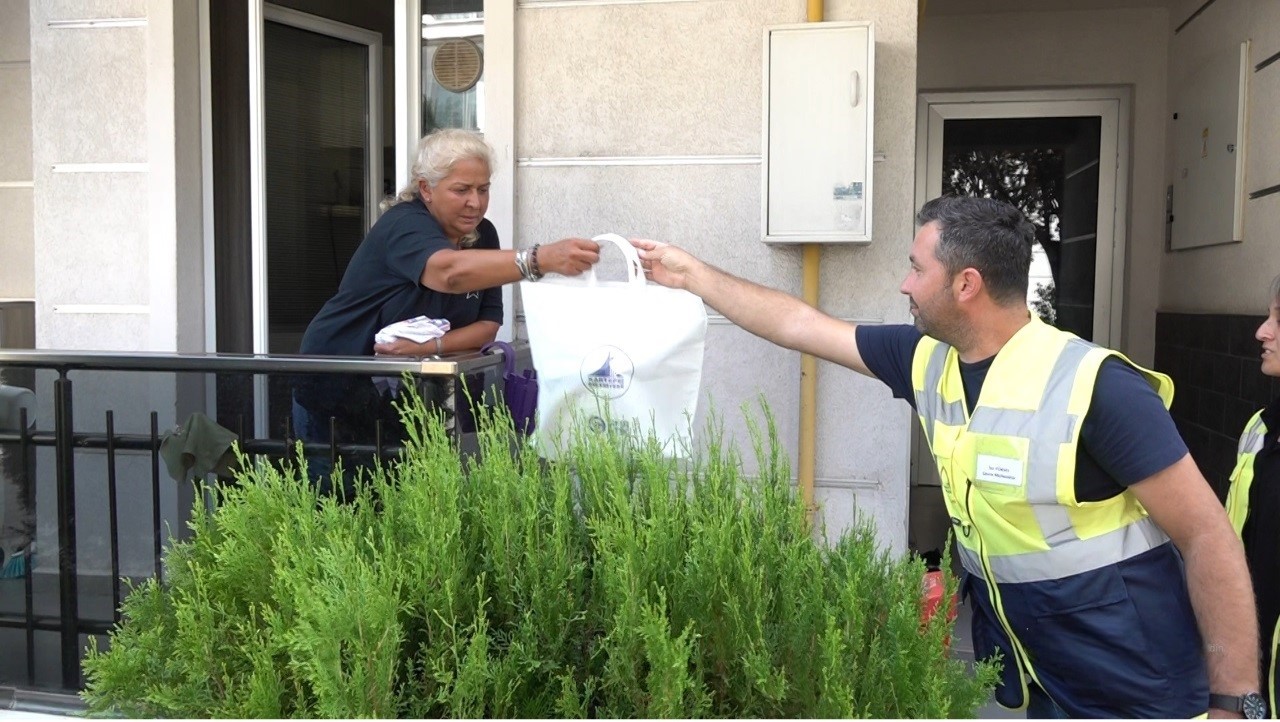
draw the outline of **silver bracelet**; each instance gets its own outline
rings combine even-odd
[[[515,256],[515,264],[523,279],[529,280],[529,271],[527,263],[527,251],[517,250]]]
[[[525,250],[516,251],[515,262],[517,267],[523,279],[529,281],[536,281],[540,277],[535,275],[529,262],[529,251]]]

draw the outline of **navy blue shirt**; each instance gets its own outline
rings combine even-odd
[[[438,223],[419,198],[393,205],[378,219],[349,262],[338,291],[319,311],[304,333],[300,350],[302,354],[333,355],[372,355],[375,333],[389,324],[423,315],[435,319],[447,319],[455,329],[480,321],[504,322],[501,287],[463,294],[442,293],[425,287],[420,281],[427,260],[435,251],[454,248]],[[472,248],[498,249],[499,241],[496,229],[487,219],[478,225],[479,240]]]
[[[1076,496],[1078,501],[1101,501],[1122,493],[1124,488],[1164,470],[1187,454],[1187,448],[1159,397],[1139,372],[1127,363],[1111,356],[1100,368],[1090,407],[1082,427],[1077,459]],[[890,388],[895,397],[906,399],[914,408],[915,402],[911,379],[913,356],[922,334],[912,325],[861,325],[855,330],[859,352],[869,370]],[[994,357],[970,364],[959,363],[968,409],[972,411]]]

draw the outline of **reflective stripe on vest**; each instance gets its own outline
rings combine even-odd
[[[937,457],[950,513],[964,533],[967,524],[978,524],[991,580],[999,584],[1045,581],[1102,568],[1144,553],[1168,541],[1167,537],[1127,493],[1089,506],[1095,525],[1083,540],[1072,515],[1080,518],[1082,507],[1064,505],[1059,496],[1060,458],[1069,454],[1073,468],[1080,431],[1101,363],[1110,355],[1120,355],[1051,328],[1034,319],[1019,334],[1029,334],[1006,346],[1015,361],[1052,366],[1042,389],[1026,388],[1023,397],[1040,398],[1035,410],[1003,408],[979,403],[965,426],[964,399],[948,401],[942,393],[944,374],[959,372],[951,347],[926,337],[921,343],[934,346],[916,350],[928,354],[923,373],[915,378],[923,387],[915,389],[917,408],[931,449]],[[963,458],[962,442],[971,433],[1017,441],[1012,447],[1021,449],[1021,476],[1013,489],[985,490],[959,470],[978,464],[975,458]],[[987,577],[973,540],[959,538],[959,555],[967,571]],[[1172,399],[1169,378],[1135,366],[1156,386],[1166,405]],[[989,376],[984,385],[999,384],[1006,390],[1032,381],[1003,372],[999,378]],[[936,435],[942,426],[956,434],[954,444],[939,457]],[[959,486],[968,482],[981,499],[981,507],[971,509]],[[1023,507],[1033,515],[1040,531],[1011,521],[1006,516],[1024,515]]]
[[[931,353],[926,367],[924,389],[915,389],[915,396],[917,413],[926,421],[924,427],[928,445],[933,448],[935,427],[932,422],[936,420],[947,426],[962,426],[965,422],[966,414],[965,403],[963,399],[947,402],[939,391],[947,357],[950,347],[939,342]]]
[[[1043,581],[1062,578],[1112,565],[1152,549],[1168,541],[1167,535],[1148,517],[1113,531],[1087,540],[1080,540],[1050,550],[1014,555],[988,557],[991,572],[999,583],[1018,583]],[[977,554],[960,543],[957,547],[963,565],[970,573],[982,575],[982,564]]]
[[[1246,425],[1238,443],[1238,453],[1236,465],[1230,477],[1230,482],[1225,506],[1230,520],[1237,536],[1242,538],[1242,531],[1248,515],[1249,505],[1249,496],[1254,474],[1253,464],[1257,454],[1263,447],[1268,429],[1262,419],[1262,411],[1258,411]]]

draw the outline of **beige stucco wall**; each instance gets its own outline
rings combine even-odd
[[[34,273],[37,348],[66,350],[162,352],[203,350],[204,290],[200,165],[198,0],[30,0],[29,28],[31,41],[31,125],[37,129],[32,142]],[[150,410],[158,411],[162,429],[176,423],[178,407],[192,408],[189,397],[202,398],[201,378],[158,374],[77,372],[73,375],[77,432],[101,432],[106,409],[112,409],[117,433],[147,433]],[[57,550],[55,467],[52,449],[40,449],[37,460],[37,535],[40,548]],[[84,573],[110,573],[107,519],[93,515],[78,519],[78,567]],[[105,463],[99,450],[78,450],[77,499],[86,508],[106,508]],[[125,452],[121,460],[120,498],[147,498],[146,458]],[[147,543],[137,533],[122,543],[123,574],[151,573]],[[47,378],[37,382],[38,428],[51,429],[53,396]],[[164,522],[175,526],[182,503],[174,485],[162,485],[159,503]],[[150,528],[149,505],[122,506],[121,528]],[[56,566],[56,553],[38,560],[38,572]]]
[[[1280,3],[1275,0],[1217,0],[1175,36],[1172,31],[1204,3],[1187,0],[1174,0],[1170,14],[1170,88],[1176,86],[1207,59],[1250,38],[1248,122],[1245,193],[1280,184],[1280,65],[1275,63],[1257,72],[1252,69],[1260,62],[1280,51]],[[1280,272],[1280,193],[1245,201],[1243,242],[1168,253],[1163,259],[1160,303],[1162,310],[1192,312],[1265,314],[1268,304],[1268,290],[1271,279]]]
[[[656,238],[680,244],[729,271],[796,294],[802,289],[800,249],[761,243],[761,82],[764,26],[805,21],[805,3],[798,0],[703,0],[549,8],[523,7],[517,13],[516,80],[517,155],[516,244],[521,245],[565,236],[608,232]],[[874,166],[874,241],[865,247],[828,247],[822,254],[820,307],[836,316],[865,321],[906,321],[906,308],[897,291],[912,233],[915,92],[916,4],[886,0],[828,0],[827,20],[872,20],[876,39],[875,149],[885,157]],[[817,491],[829,529],[839,533],[861,512],[874,519],[886,544],[897,550],[905,549],[909,427],[908,408],[878,384],[837,366],[819,365]],[[757,339],[713,315],[708,332],[700,424],[713,400],[731,436],[746,449],[746,429],[738,405],[762,395],[770,405],[794,465],[798,433],[799,356]],[[650,165],[546,166],[546,159],[590,156],[646,158]]]
[[[1164,8],[1136,8],[1132,9],[962,15],[942,15],[925,19],[920,27],[919,84],[920,90],[1016,89],[1081,86],[1127,85],[1133,87],[1130,194],[1123,329],[1119,347],[1140,363],[1150,363],[1154,353],[1155,312],[1159,299],[1159,267],[1164,245],[1165,129],[1169,20]]]
[[[32,137],[30,56],[28,0],[0,0],[0,220],[0,299],[29,299],[34,297],[32,219]]]
[[[203,300],[199,202],[198,48],[195,0],[33,0],[30,8],[32,123],[37,128],[32,147],[34,187],[34,285],[37,344],[39,348],[144,351],[197,350],[203,342]],[[65,26],[61,21],[105,20],[109,23],[89,27]]]

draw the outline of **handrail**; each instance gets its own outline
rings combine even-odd
[[[484,368],[501,362],[501,357],[495,354],[483,355],[477,352],[406,359],[397,357],[272,355],[201,353],[192,354],[172,353],[129,353],[86,351],[0,349],[0,367],[121,371],[129,370],[175,372],[321,373],[358,372],[379,375],[398,375],[405,372],[430,375],[452,375]]]
[[[253,376],[327,374],[372,377],[412,374],[432,387],[432,398],[450,417],[448,428],[465,454],[475,439],[468,426],[455,424],[463,409],[460,394],[475,380],[483,386],[500,388],[506,360],[499,354],[466,353],[414,358],[393,357],[124,352],[0,349],[0,370],[21,369],[52,371],[53,379],[43,377],[39,384],[52,383],[52,428],[33,429],[24,408],[20,409],[17,431],[0,433],[0,444],[16,444],[22,476],[31,484],[35,477],[35,450],[51,448],[56,509],[57,610],[36,614],[32,563],[25,564],[22,583],[23,611],[0,614],[0,629],[22,629],[27,633],[27,685],[35,686],[35,632],[57,632],[63,690],[79,688],[80,636],[106,633],[115,620],[92,620],[81,615],[77,558],[77,464],[86,461],[78,456],[82,450],[106,450],[106,470],[113,607],[118,615],[120,592],[116,466],[116,451],[150,451],[151,531],[154,538],[154,571],[161,574],[160,439],[158,411],[150,411],[150,433],[116,433],[112,410],[106,410],[105,433],[99,428],[76,430],[73,414],[73,377],[82,372],[194,373],[220,376],[241,374]],[[398,440],[384,440],[381,419],[375,419],[371,439],[330,440],[326,443],[304,442],[303,453],[328,451],[330,459],[363,457],[386,458],[401,451]],[[238,432],[240,449],[250,454],[286,456],[297,451],[299,442],[285,418],[283,436],[247,437],[243,427]],[[519,363],[528,359],[528,346],[522,343],[515,348]],[[110,383],[96,393],[117,394]]]

